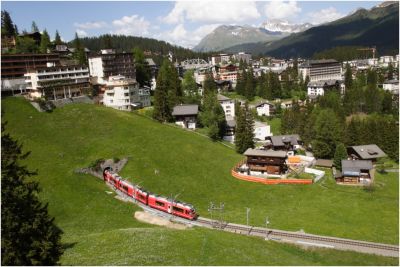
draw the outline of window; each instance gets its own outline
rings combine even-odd
[[[174,206],[173,209],[174,211],[182,213],[184,212],[184,210],[180,208]]]
[[[158,201],[156,201],[156,205],[163,207],[165,206],[165,203]]]
[[[126,185],[122,185],[122,189],[126,191],[128,191],[128,187]]]
[[[127,97],[129,96],[129,93],[124,93],[124,96]]]

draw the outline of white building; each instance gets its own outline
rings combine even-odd
[[[230,120],[234,119],[235,115],[235,104],[234,100],[231,99],[222,95],[218,94],[217,97],[217,98],[223,109],[225,113],[225,116],[226,120]]]
[[[139,89],[138,84],[135,79],[126,78],[121,75],[116,76],[110,76],[106,84],[106,89],[104,93],[103,100],[103,104],[106,106],[114,108],[114,109],[130,111],[134,107],[141,106],[139,95]]]
[[[319,81],[309,82],[307,86],[307,94],[309,98],[317,98],[315,97],[324,95],[327,90],[338,90],[335,88],[339,88],[341,94],[344,94],[345,89],[345,85],[342,81],[334,80],[327,80],[323,81]]]
[[[272,134],[270,130],[270,125],[268,125],[264,123],[257,121],[255,121],[254,128],[254,138],[260,140],[266,140],[266,137],[271,136],[272,136]]]
[[[248,54],[244,52],[240,52],[238,53],[233,55],[232,57],[239,62],[240,62],[241,59],[242,61],[247,63],[248,64],[250,63],[251,59],[251,54]]]
[[[397,80],[388,80],[383,83],[383,89],[388,91],[393,92],[396,90],[399,90],[399,81]]]
[[[54,99],[65,98],[69,98],[81,95],[85,89],[88,89],[89,85],[89,71],[88,67],[76,65],[77,66],[62,66],[45,68],[41,68],[29,70],[24,74],[26,86],[26,88],[32,98],[39,98],[46,94],[46,90],[50,95],[46,96]]]
[[[258,116],[271,116],[274,111],[275,107],[273,104],[265,102],[262,102],[253,106],[251,107],[255,109],[256,109]]]
[[[102,49],[100,55],[93,56],[88,59],[90,74],[93,77],[92,82],[96,84],[105,84],[109,81],[109,77],[114,76],[121,75],[127,78],[136,79],[135,66],[133,57],[133,53],[117,53],[111,49]]]
[[[311,82],[317,81],[328,80],[341,80],[342,72],[341,64],[337,61],[332,59],[326,60],[311,60],[307,61],[300,66],[299,67],[299,72],[302,76],[304,82],[307,76],[308,76]]]

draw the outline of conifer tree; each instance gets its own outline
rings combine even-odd
[[[236,151],[241,154],[245,152],[249,148],[254,148],[254,120],[252,115],[248,107],[247,102],[244,107],[239,107],[238,110],[236,119],[235,142]]]
[[[200,115],[200,120],[203,125],[208,127],[208,136],[214,140],[218,140],[222,139],[225,133],[226,129],[226,123],[224,110],[220,104],[217,99],[217,92],[210,91],[204,95],[203,106],[203,110]]]
[[[346,69],[344,77],[345,83],[345,89],[347,90],[351,88],[352,86],[352,71],[350,66],[347,62],[346,67]]]
[[[347,153],[346,148],[343,143],[338,143],[335,150],[334,159],[334,164],[337,169],[342,170],[341,161],[342,160],[347,159]]]
[[[212,74],[207,74],[205,79],[203,83],[203,95],[206,95],[210,93],[217,93],[217,87],[214,80],[212,76]]]
[[[138,47],[133,48],[133,54],[135,63],[136,75],[136,79],[140,86],[145,86],[145,85],[149,86],[150,82],[150,74],[147,61],[146,62],[145,57],[143,51]],[[107,35],[109,37],[105,40],[107,40],[111,41],[110,37]]]
[[[1,35],[4,36],[10,37],[16,35],[15,25],[14,25],[10,15],[6,10],[2,10],[4,11],[1,11]]]
[[[30,152],[23,154],[21,145],[4,132],[4,124],[2,124],[2,132],[1,141],[2,145],[1,154],[1,219],[1,261],[2,265],[56,265],[63,252],[61,244],[61,236],[62,232],[54,223],[54,218],[49,216],[47,205],[43,205],[38,199],[37,194],[39,191],[39,184],[29,178],[37,173],[29,171],[26,167],[21,165],[20,161],[26,159]]]
[[[194,76],[194,72],[193,70],[189,70],[185,72],[182,82],[182,89],[184,93],[184,102],[188,104],[200,104],[201,101],[200,96],[198,92],[198,87],[195,80]]]
[[[50,38],[48,33],[45,28],[41,36],[40,48],[39,49],[41,53],[47,53],[47,50],[50,44]]]
[[[74,49],[73,58],[77,60],[78,60],[79,64],[83,65],[87,65],[85,51],[83,46],[77,33],[75,33],[75,38],[73,42],[75,51]]]
[[[157,81],[157,86],[155,91],[155,95],[154,112],[153,117],[161,122],[171,121],[172,117],[171,113],[175,105],[181,104],[183,99],[183,95],[181,85],[177,71],[173,64],[165,58],[158,74]]]
[[[39,29],[35,21],[32,21],[31,30],[31,32],[39,32]]]
[[[393,78],[394,69],[392,63],[390,62],[388,66],[387,75],[388,73],[388,80],[392,80]]]
[[[56,30],[54,43],[56,44],[54,45],[59,45],[63,44],[63,43],[59,34],[58,30]]]

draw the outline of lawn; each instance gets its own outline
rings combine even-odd
[[[68,247],[60,263],[67,265],[165,265],[356,265],[397,265],[399,260],[363,254],[317,249],[306,253],[297,247],[265,241],[252,237],[241,236],[202,229],[180,231],[151,226],[134,220],[133,214],[138,208],[130,204],[122,203],[106,193],[109,189],[98,179],[88,175],[75,174],[74,169],[87,166],[96,159],[131,156],[121,175],[154,192],[168,196],[180,194],[179,199],[193,204],[202,216],[209,217],[207,210],[210,201],[225,203],[225,220],[245,224],[246,207],[251,207],[250,224],[262,226],[267,215],[271,221],[270,227],[296,231],[302,229],[306,232],[394,244],[398,244],[398,178],[396,173],[377,174],[375,191],[367,192],[361,188],[337,186],[331,177],[311,186],[269,186],[236,180],[230,174],[230,168],[243,157],[229,148],[191,132],[157,123],[144,117],[99,106],[84,104],[70,105],[50,113],[39,113],[22,98],[7,98],[1,102],[8,131],[24,144],[24,149],[32,152],[26,163],[32,169],[38,169],[39,175],[35,178],[41,183],[42,191],[39,196],[49,204],[50,211],[65,234],[63,240]]]
[[[271,132],[272,132],[274,136],[282,134],[281,133],[281,118],[274,117],[274,118],[269,119],[267,120],[268,126],[269,124],[271,128]]]

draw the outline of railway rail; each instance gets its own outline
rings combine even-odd
[[[280,242],[290,243],[302,246],[306,246],[355,251],[365,253],[394,257],[399,257],[399,247],[394,245],[375,243],[363,241],[316,235],[303,233],[286,231],[267,228],[257,227],[235,224],[227,222],[223,222],[216,220],[212,220],[208,218],[200,217],[193,221],[162,212],[145,205],[133,199],[128,197],[120,191],[110,186],[123,200],[134,203],[139,206],[147,212],[170,220],[174,222],[195,226],[225,231],[238,234],[257,236],[269,240]]]

